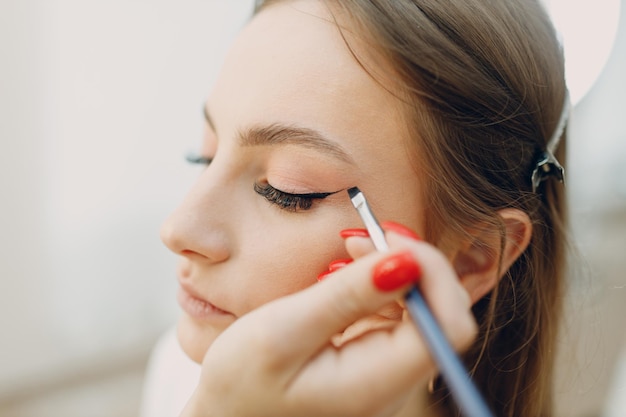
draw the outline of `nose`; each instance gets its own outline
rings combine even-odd
[[[227,260],[231,255],[228,222],[225,213],[220,213],[218,198],[211,199],[212,190],[203,189],[201,182],[192,189],[183,202],[166,220],[163,224],[160,231],[161,239],[173,253],[209,263],[218,263]]]

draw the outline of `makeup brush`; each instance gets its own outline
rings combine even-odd
[[[467,417],[493,417],[493,415],[473,382],[470,378],[460,359],[456,354],[447,340],[417,286],[413,286],[405,296],[406,307],[412,319],[425,341],[436,363],[443,378],[447,384],[452,395],[463,415]],[[362,192],[356,186],[347,190],[352,203],[363,221],[373,243],[378,251],[385,252],[389,250],[383,231],[370,208]]]

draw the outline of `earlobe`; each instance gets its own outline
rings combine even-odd
[[[503,209],[497,212],[502,219],[503,229],[493,227],[487,227],[477,228],[476,232],[472,233],[472,239],[461,246],[454,255],[452,261],[459,278],[469,294],[473,304],[493,289],[511,266],[527,248],[532,235],[532,225],[530,219],[526,213],[518,209]],[[502,232],[505,232],[503,249],[502,246]]]

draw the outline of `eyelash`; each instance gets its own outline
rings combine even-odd
[[[291,212],[304,211],[311,209],[314,200],[321,200],[335,193],[334,192],[320,193],[306,193],[300,194],[288,193],[277,189],[268,183],[262,185],[255,182],[254,190],[257,194],[263,197],[269,202],[276,205],[281,209]],[[212,158],[202,156],[202,155],[192,153],[186,156],[187,163],[195,164],[208,165],[212,162]]]
[[[204,165],[208,165],[212,162],[212,158],[202,156],[202,155],[194,153],[189,153],[185,158],[188,163],[195,164]]]
[[[254,183],[254,191],[271,203],[276,205],[281,209],[291,212],[303,211],[311,209],[314,200],[324,199],[334,193],[333,192],[323,193],[314,193],[296,194],[284,192],[275,188],[269,184],[262,184]]]

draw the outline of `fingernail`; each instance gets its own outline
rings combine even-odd
[[[345,238],[352,237],[369,237],[369,232],[365,229],[360,228],[357,228],[353,229],[345,229],[341,231],[340,232],[340,236],[345,239]]]
[[[321,273],[317,276],[317,281],[319,282],[326,278],[326,277],[334,271],[327,270]]]
[[[381,291],[388,292],[393,291],[410,283],[418,282],[421,276],[421,269],[420,267],[410,252],[404,252],[390,256],[382,260],[375,266],[373,274],[373,284]]]
[[[353,261],[352,259],[339,259],[334,261],[329,264],[329,271],[333,272],[347,265]]]
[[[330,274],[338,270],[352,262],[353,262],[353,259],[337,259],[339,260],[332,261],[329,265],[328,269],[318,275],[317,280],[320,281],[327,277]]]
[[[421,237],[417,233],[403,225],[390,221],[384,221],[381,225],[384,230],[388,231],[392,231],[403,236],[411,238],[417,240],[421,240]]]

